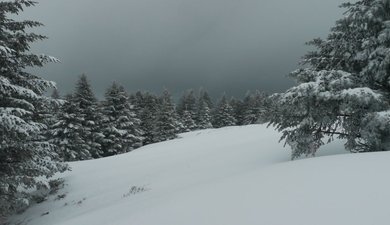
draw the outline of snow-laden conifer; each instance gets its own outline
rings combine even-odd
[[[163,94],[160,98],[159,104],[159,108],[157,113],[153,133],[154,142],[158,142],[172,139],[176,138],[178,132],[182,129],[182,125],[179,121],[176,112],[175,107],[172,101],[170,93],[166,90],[164,90]]]
[[[87,160],[85,159],[97,158],[101,157],[103,154],[101,145],[104,137],[101,130],[102,114],[86,75],[82,75],[77,82],[75,92],[72,94],[67,96],[66,101],[58,116],[58,121],[52,127],[52,140],[56,145],[60,146],[60,153],[65,161]]]
[[[191,119],[196,123],[197,120],[197,114],[198,108],[197,101],[198,101],[193,90],[187,90],[180,99],[177,108],[177,113],[181,118],[184,125],[184,113],[186,112],[190,114],[191,115]],[[191,130],[193,130],[197,128],[196,124],[195,125]]]
[[[200,99],[199,102],[197,120],[197,125],[198,129],[208,129],[213,127],[212,122],[211,112],[207,102],[202,99]]]
[[[313,155],[326,140],[332,141],[334,137],[345,139],[347,149],[354,152],[389,150],[390,118],[389,105],[390,79],[390,3],[386,0],[362,0],[354,3],[346,3],[342,5],[346,10],[344,17],[337,21],[326,40],[316,39],[308,43],[316,47],[315,51],[308,53],[304,58],[305,67],[294,72],[290,75],[298,82],[298,86],[292,88],[279,96],[280,100],[278,108],[279,113],[272,118],[272,122],[283,133],[283,137],[293,150],[293,158],[303,155]]]
[[[236,120],[234,116],[234,111],[233,109],[227,100],[225,95],[223,95],[223,96],[220,100],[214,113],[213,123],[214,127],[218,128],[228,126],[232,126],[236,125]]]
[[[26,67],[40,67],[48,62],[57,61],[54,57],[42,55],[37,55],[30,52],[30,44],[36,41],[42,40],[47,37],[30,32],[32,28],[39,27],[41,23],[27,20],[21,21],[15,20],[15,15],[21,12],[25,7],[34,6],[36,2],[24,0],[0,2],[0,121],[0,218],[28,206],[31,202],[31,192],[39,188],[50,188],[48,183],[42,177],[50,177],[59,171],[63,171],[67,166],[58,162],[58,156],[55,151],[55,146],[48,143],[43,135],[47,127],[43,122],[40,111],[57,101],[43,95],[47,88],[54,88],[54,83],[25,71]]]
[[[137,115],[141,122],[140,125],[143,135],[143,145],[151,144],[155,142],[155,138],[154,138],[157,115],[159,108],[159,100],[157,96],[153,94],[146,92],[137,92],[136,94],[131,96],[131,104],[134,105]]]
[[[122,86],[113,83],[111,87],[108,88],[105,95],[105,100],[102,105],[103,120],[102,121],[102,131],[104,135],[103,145],[102,148],[104,156],[114,155],[130,151],[142,145],[142,133],[139,128],[140,124],[140,120],[136,116],[133,107],[129,102],[129,98],[126,92]]]

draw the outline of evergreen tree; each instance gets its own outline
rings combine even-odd
[[[143,133],[143,145],[151,144],[155,142],[154,133],[156,124],[155,123],[157,118],[157,114],[159,109],[159,101],[157,96],[153,94],[147,92],[143,93],[142,92],[138,92],[132,96],[131,104],[135,105],[135,109],[141,122],[140,127]]]
[[[46,131],[46,125],[41,123],[40,117],[37,116],[38,108],[46,107],[57,101],[43,95],[46,89],[54,87],[54,83],[41,78],[25,71],[26,67],[40,67],[49,62],[56,61],[53,57],[41,55],[36,55],[29,52],[31,43],[45,39],[45,37],[28,31],[32,28],[39,27],[41,23],[33,21],[16,21],[13,14],[17,14],[26,7],[35,5],[34,1],[1,1],[0,6],[0,56],[0,144],[0,218],[27,207],[31,201],[31,193],[26,192],[27,189],[38,189],[43,187],[50,188],[49,184],[41,177],[50,177],[57,172],[66,170],[66,166],[58,161],[58,155],[54,152],[55,147],[47,142],[42,134]]]
[[[225,95],[223,95],[223,96],[219,102],[214,115],[214,121],[213,123],[214,127],[219,128],[227,126],[232,126],[236,125],[236,120],[234,117],[234,111],[227,100]]]
[[[240,122],[240,121],[244,120],[242,119],[243,115],[243,102],[240,100],[233,97],[229,100],[230,107],[231,106],[233,109],[233,115],[236,120],[237,125],[241,125]]]
[[[84,118],[77,109],[78,105],[73,99],[73,95],[67,95],[65,99],[66,101],[59,111],[57,115],[57,122],[52,125],[50,131],[50,140],[54,145],[58,146],[58,152],[62,159],[66,161],[86,160],[93,158],[89,151],[90,147],[85,140],[86,136],[84,128]]]
[[[188,111],[184,111],[182,118],[182,122],[184,127],[184,132],[187,132],[192,131],[197,129],[197,126],[195,122],[192,117],[192,113]]]
[[[172,102],[170,93],[165,89],[162,96],[160,99],[159,109],[157,113],[155,124],[153,132],[153,142],[159,142],[176,138],[178,132],[181,128],[181,124],[178,120],[174,105]]]
[[[204,102],[206,103],[208,108],[210,109],[214,108],[214,106],[213,102],[211,98],[206,90],[201,89],[199,92],[199,101],[197,102]],[[199,105],[201,105],[200,103]]]
[[[243,113],[242,118],[242,122],[241,120],[242,125],[247,125],[252,124],[261,123],[266,121],[265,116],[265,105],[267,97],[268,96],[264,93],[259,91],[257,91],[253,94],[249,94],[244,98],[242,113]]]
[[[237,122],[241,125],[247,125],[252,124],[256,121],[257,117],[255,110],[256,106],[256,103],[253,95],[249,92],[248,91],[244,98],[242,105],[241,112],[240,120]]]
[[[188,90],[187,92],[183,94],[183,95],[180,99],[177,107],[177,111],[178,115],[182,118],[183,121],[184,117],[184,113],[187,111],[188,114],[189,112],[193,121],[197,121],[197,108],[198,110],[197,103],[197,99],[193,90]],[[196,129],[196,126],[193,128]]]
[[[212,119],[210,109],[208,106],[207,102],[200,99],[199,103],[198,116],[197,115],[198,122],[197,120],[198,128],[201,129],[208,129],[213,127],[212,122],[211,123]]]
[[[142,133],[139,128],[140,124],[140,120],[136,118],[136,114],[133,112],[133,108],[129,102],[129,98],[123,87],[113,83],[111,87],[107,91],[105,95],[105,100],[102,105],[104,115],[102,129],[104,135],[103,148],[104,156],[108,156],[128,152],[142,145]]]
[[[101,131],[102,114],[100,108],[89,83],[86,76],[82,74],[77,83],[75,92],[67,97],[66,102],[58,116],[59,121],[52,126],[53,143],[60,146],[61,154],[66,161],[86,160],[88,159],[101,157],[103,154],[101,145],[103,141],[104,136]]]
[[[280,95],[279,113],[272,118],[272,122],[283,134],[282,138],[293,148],[293,158],[303,155],[313,155],[322,144],[326,136],[330,142],[335,137],[346,139],[345,149],[355,152],[389,150],[390,140],[390,113],[389,109],[390,75],[390,2],[386,0],[362,0],[355,3],[346,3],[341,5],[347,9],[344,17],[337,21],[326,40],[316,39],[308,43],[318,48],[304,57],[305,68],[292,72],[291,76],[298,81],[299,85],[290,89],[285,93]]]
[[[96,98],[93,92],[90,84],[85,74],[82,74],[76,86],[76,90],[73,96],[73,100],[76,104],[78,106],[79,114],[83,119],[84,139],[89,147],[88,150],[93,158],[97,158],[101,157],[103,153],[101,144],[104,136],[101,131],[102,112],[101,111]]]

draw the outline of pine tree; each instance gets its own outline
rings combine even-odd
[[[225,95],[223,95],[223,96],[219,102],[214,115],[214,121],[213,123],[214,127],[219,128],[227,126],[232,126],[236,125],[236,120],[234,117],[234,113],[233,108],[232,108],[227,100]]]
[[[212,119],[210,109],[208,106],[207,102],[202,99],[200,99],[199,103],[199,107],[198,111],[197,120],[198,129],[208,129],[213,127],[212,123]]]
[[[265,105],[267,97],[267,96],[268,95],[263,92],[257,91],[253,94],[248,93],[248,94],[244,99],[242,113],[242,119],[241,124],[244,125],[254,124],[258,123],[262,123],[266,121],[265,114]]]
[[[214,108],[214,105],[212,100],[207,91],[203,89],[202,88],[199,92],[199,101],[197,102],[204,102],[206,103],[208,108],[210,109]]]
[[[242,121],[242,117],[243,115],[242,111],[243,107],[243,102],[240,100],[233,97],[231,97],[229,101],[229,105],[233,108],[233,116],[236,120],[236,124],[238,125],[242,125],[238,123],[241,121]]]
[[[123,87],[113,83],[111,87],[107,91],[105,95],[105,100],[102,105],[104,115],[102,129],[104,135],[103,148],[104,156],[108,156],[128,152],[142,145],[142,133],[139,128],[140,124],[140,120],[136,118],[136,114],[133,112],[133,108],[129,102],[129,98]]]
[[[35,1],[6,1],[0,2],[0,55],[0,132],[0,218],[27,207],[31,201],[32,195],[24,190],[29,189],[50,188],[50,186],[42,177],[51,177],[57,172],[66,170],[66,165],[58,162],[58,155],[54,152],[55,147],[47,142],[43,136],[47,127],[41,121],[38,108],[47,107],[56,101],[43,95],[46,89],[54,87],[54,83],[41,78],[25,71],[26,67],[42,67],[45,63],[58,61],[52,57],[30,53],[30,44],[36,41],[45,39],[47,37],[27,31],[32,28],[39,27],[41,23],[33,21],[16,21],[13,14],[17,14],[26,7],[35,6]]]
[[[177,111],[178,115],[182,118],[183,121],[184,117],[184,114],[187,110],[187,113],[190,113],[191,117],[191,118],[195,123],[197,120],[197,108],[198,110],[197,103],[197,99],[193,90],[188,90],[187,92],[183,94],[183,95],[180,99],[177,107]],[[196,126],[192,129],[196,129],[197,126],[195,125]]]
[[[103,155],[101,143],[102,143],[104,135],[102,134],[101,129],[102,113],[98,104],[98,102],[93,92],[90,84],[85,74],[82,74],[76,86],[76,90],[73,96],[74,96],[72,100],[75,102],[78,107],[79,112],[78,112],[83,119],[84,139],[89,147],[88,150],[93,158],[98,158]]]
[[[182,120],[181,118],[184,128],[184,132],[187,132],[192,131],[197,129],[197,126],[195,122],[192,117],[192,113],[188,111],[184,111],[182,118]]]
[[[154,128],[153,133],[154,142],[159,142],[176,138],[178,133],[182,126],[178,120],[174,105],[172,101],[170,93],[165,89],[162,96],[160,99],[160,103],[159,108],[156,119]]]
[[[131,104],[134,105],[136,111],[139,118],[141,122],[140,124],[140,128],[143,133],[143,145],[151,144],[155,142],[154,133],[159,106],[159,101],[157,96],[153,94],[147,92],[143,93],[142,92],[138,92],[131,97]]]
[[[102,144],[104,136],[101,131],[102,114],[86,76],[82,74],[77,83],[75,92],[67,97],[67,102],[63,107],[58,117],[59,121],[53,125],[52,129],[53,143],[60,146],[62,157],[67,161],[85,160],[93,158],[98,158],[103,155],[101,143]]]
[[[389,150],[390,142],[390,113],[389,109],[390,75],[390,2],[386,0],[362,0],[355,3],[346,3],[341,5],[347,9],[343,18],[337,21],[326,40],[315,39],[309,43],[318,49],[308,53],[304,58],[305,67],[294,72],[290,75],[300,84],[279,96],[278,114],[273,117],[271,122],[283,133],[282,137],[293,149],[293,158],[303,155],[314,155],[318,148],[324,144],[323,140],[327,137],[330,142],[335,137],[346,139],[345,149],[355,152]]]
[[[65,99],[66,101],[65,103],[58,112],[57,116],[57,122],[52,125],[50,131],[50,140],[54,145],[58,146],[58,153],[64,161],[68,161],[85,160],[93,158],[89,151],[90,147],[85,141],[86,137],[84,127],[84,118],[77,109],[78,105],[73,99],[73,95],[67,95]]]

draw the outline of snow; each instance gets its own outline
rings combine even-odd
[[[344,151],[341,142],[332,143],[319,151],[320,157],[290,161],[290,151],[283,148],[283,143],[278,143],[280,135],[262,124],[242,127],[231,127],[191,132],[184,134],[178,139],[143,147],[127,154],[102,159],[71,163],[73,170],[61,175],[66,181],[65,187],[45,202],[34,206],[21,215],[12,218],[12,222],[31,225],[166,225],[235,225],[239,224],[252,225],[264,224],[269,225],[346,225],[389,224],[388,203],[390,199],[390,183],[387,178],[389,169],[390,153],[349,154]]]

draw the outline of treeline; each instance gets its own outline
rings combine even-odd
[[[65,161],[83,160],[110,156],[130,151],[144,145],[169,140],[176,138],[178,133],[202,129],[215,128],[238,125],[245,125],[266,122],[267,113],[270,103],[265,93],[258,91],[252,93],[248,92],[244,99],[228,98],[224,95],[215,103],[206,90],[201,89],[198,93],[190,89],[183,94],[177,104],[173,100],[168,90],[164,90],[161,95],[139,91],[129,95],[122,86],[114,82],[106,91],[104,99],[100,102],[95,96],[86,75],[82,75],[77,83],[74,93],[66,95],[62,100],[56,89],[51,97],[64,101],[61,106],[48,108],[46,114],[52,114],[46,122],[49,129],[46,134],[47,140],[56,146],[59,155]]]

